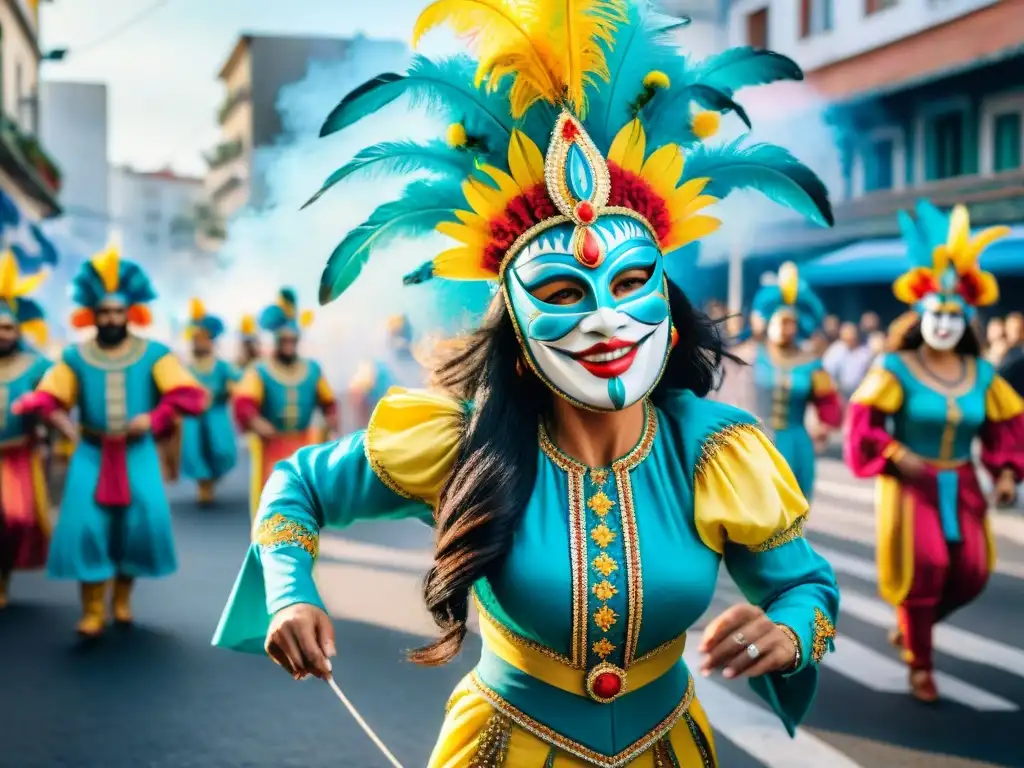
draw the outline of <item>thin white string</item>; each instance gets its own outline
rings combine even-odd
[[[369,726],[355,707],[347,698],[335,681],[332,676],[327,679],[328,684],[336,696],[349,712],[356,722],[394,768],[404,768],[386,746],[383,742]]]

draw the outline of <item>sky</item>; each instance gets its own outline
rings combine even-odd
[[[180,172],[201,175],[206,170],[200,153],[213,147],[219,140],[215,115],[224,93],[216,76],[240,34],[244,32],[351,36],[361,32],[370,37],[406,40],[423,0],[165,0],[156,11],[108,40],[92,44],[154,4],[158,0],[62,0],[41,4],[42,49],[68,48],[64,62],[43,62],[41,78],[60,81],[104,82],[108,85],[110,161],[148,170],[171,167]]]

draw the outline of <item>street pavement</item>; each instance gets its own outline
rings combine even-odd
[[[11,607],[0,614],[0,768],[387,768],[387,764],[325,684],[312,680],[296,683],[266,659],[212,649],[209,641],[249,540],[242,473],[227,482],[218,508],[197,510],[186,485],[172,490],[181,570],[170,579],[140,584],[136,596],[137,625],[84,646],[71,633],[78,611],[74,584],[49,582],[37,573],[16,575]],[[742,683],[700,679],[697,690],[714,724],[722,768],[966,768],[1024,766],[1024,533],[1019,517],[999,518],[1001,565],[981,599],[957,615],[936,636],[941,706],[925,707],[906,696],[906,672],[885,640],[892,613],[875,595],[869,484],[853,480],[836,462],[823,462],[808,535],[836,569],[843,593],[837,650],[822,669],[818,702],[794,740]],[[480,640],[472,633],[459,660],[441,669],[420,669],[404,661],[404,652],[431,636],[433,627],[419,601],[419,589],[429,557],[431,531],[415,522],[361,524],[323,539],[318,578],[336,625],[340,656],[335,664],[336,680],[363,716],[407,768],[425,767],[449,692],[472,665]],[[741,598],[726,575],[708,617]]]

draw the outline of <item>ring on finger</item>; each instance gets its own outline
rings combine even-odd
[[[747,655],[753,660],[759,659],[761,652],[757,645],[752,643],[747,646],[746,651]]]
[[[747,640],[742,632],[737,632],[733,637],[733,641],[738,645],[742,646],[747,644]]]

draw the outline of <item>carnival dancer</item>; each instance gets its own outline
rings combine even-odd
[[[395,315],[388,319],[386,327],[386,353],[378,360],[361,364],[349,385],[349,404],[355,428],[365,428],[374,407],[392,386],[410,387],[423,387],[425,372],[422,363],[416,358],[413,348],[413,331],[407,315]]]
[[[249,365],[261,358],[261,351],[258,327],[254,316],[247,314],[242,317],[240,329],[241,348],[237,368],[243,372]]]
[[[77,406],[80,420],[80,441],[71,458],[63,503],[50,548],[47,573],[53,578],[80,581],[83,612],[77,631],[86,638],[101,635],[107,624],[107,597],[112,583],[113,620],[123,624],[132,622],[131,591],[135,578],[166,576],[175,570],[176,562],[169,504],[161,479],[160,461],[155,441],[170,429],[176,416],[202,413],[207,393],[165,345],[135,335],[128,326],[143,327],[152,321],[147,305],[156,295],[148,278],[138,265],[121,258],[117,245],[112,245],[83,265],[71,283],[73,301],[79,306],[71,321],[76,328],[96,327],[95,339],[67,348],[36,389],[18,401],[17,412],[41,414],[69,435],[76,433],[66,413]]]
[[[252,433],[250,444],[251,479],[250,486],[251,511],[255,515],[261,491],[275,464],[301,448],[317,441],[317,432],[312,422],[318,409],[322,412],[329,431],[336,434],[338,430],[336,402],[332,390],[316,361],[299,357],[300,329],[312,322],[312,313],[308,311],[299,312],[295,292],[288,287],[280,291],[278,301],[264,309],[259,318],[260,326],[275,336],[272,355],[249,366],[234,391],[233,404],[235,417],[241,430]]]
[[[8,604],[8,590],[12,571],[42,568],[46,561],[50,531],[49,504],[44,467],[38,447],[35,421],[14,413],[12,407],[19,397],[34,390],[49,366],[49,361],[29,344],[29,338],[40,346],[45,346],[47,331],[42,307],[29,296],[46,277],[45,272],[21,278],[14,255],[8,251],[0,257],[0,610]]]
[[[891,345],[895,351],[882,357],[852,397],[846,436],[846,462],[859,477],[877,476],[878,585],[881,596],[897,609],[898,628],[891,639],[904,647],[912,696],[929,703],[939,698],[933,674],[933,626],[980,595],[993,568],[995,551],[987,516],[987,503],[972,462],[971,447],[976,437],[981,441],[981,462],[994,478],[997,503],[1011,504],[1024,471],[1024,402],[980,355],[981,343],[970,323],[977,309],[994,303],[998,297],[996,278],[978,268],[978,257],[989,244],[1008,233],[1007,227],[994,227],[971,236],[967,209],[958,205],[948,217],[925,200],[917,205],[917,221],[901,211],[900,224],[913,268],[894,283],[895,295],[914,309],[893,325]]]
[[[753,312],[767,322],[767,339],[757,348],[754,365],[757,412],[779,450],[791,467],[804,494],[809,498],[813,495],[817,449],[827,441],[829,429],[841,427],[842,409],[834,382],[824,369],[819,355],[803,351],[799,343],[808,339],[820,328],[825,312],[820,300],[800,277],[795,264],[787,263],[780,268],[776,283],[761,287],[753,300]],[[813,405],[818,419],[812,437],[805,423],[808,405]]]
[[[215,354],[215,343],[224,330],[224,323],[217,317],[209,314],[200,300],[193,298],[190,310],[191,321],[187,331],[192,347],[191,372],[209,394],[209,408],[199,416],[186,418],[182,426],[182,451],[181,462],[182,474],[196,481],[199,505],[208,505],[214,502],[216,483],[235,466],[237,459],[236,438],[229,410],[230,391],[241,375],[236,368]]]
[[[746,412],[704,399],[723,351],[715,329],[665,277],[663,258],[719,226],[698,210],[749,182],[824,223],[831,219],[826,191],[815,175],[778,148],[699,147],[683,158],[692,141],[689,82],[714,83],[715,61],[698,69],[666,43],[638,6],[608,0],[566,10],[565,4],[505,5],[491,12],[452,0],[433,4],[419,19],[415,37],[446,21],[480,48],[480,70],[474,62],[417,60],[407,77],[427,89],[439,76],[446,85],[431,100],[462,118],[430,168],[464,167],[467,177],[413,184],[346,237],[325,269],[320,296],[327,302],[346,290],[384,235],[423,233],[432,224],[457,243],[407,278],[494,279],[500,287],[486,319],[433,374],[441,391],[393,390],[378,403],[367,429],[332,444],[305,448],[279,466],[265,490],[248,555],[214,641],[220,646],[269,653],[292,674],[328,676],[335,637],[312,577],[320,529],[364,519],[416,518],[436,527],[438,546],[423,594],[443,636],[411,657],[432,666],[452,660],[466,635],[470,595],[475,594],[484,642],[480,664],[455,690],[429,766],[439,768],[476,764],[530,768],[584,766],[716,765],[712,736],[682,655],[685,633],[709,606],[723,557],[749,600],[715,618],[704,637],[705,672],[725,667],[726,677],[748,677],[791,731],[805,714],[814,694],[818,664],[831,645],[839,598],[831,569],[800,534],[808,505],[786,463]],[[396,79],[380,77],[348,95],[323,129],[325,134],[396,97],[373,92]],[[750,83],[776,79],[781,61],[794,78],[800,70],[780,56],[763,68],[763,51],[731,51]],[[645,75],[653,61],[665,69]]]

